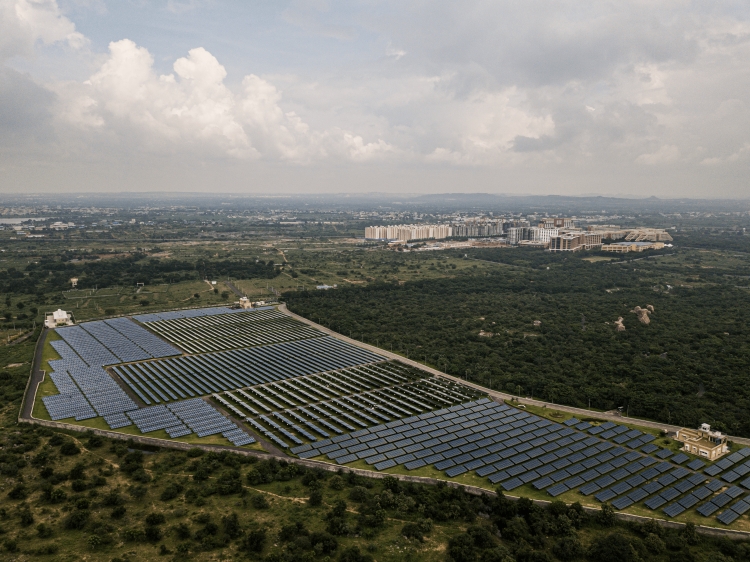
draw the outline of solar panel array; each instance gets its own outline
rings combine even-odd
[[[61,399],[54,396],[45,397],[43,401],[52,419],[57,420],[72,417],[78,420],[101,416],[105,416],[105,421],[109,421],[107,416],[138,408],[134,402],[100,366],[88,366],[65,341],[56,340],[50,343],[63,359],[49,361],[50,366],[53,370],[50,377],[60,393]]]
[[[210,308],[186,309],[186,310],[152,313],[134,316],[133,318],[139,322],[144,323],[162,320],[168,320],[182,318],[190,318],[236,313],[241,312],[245,309],[234,309],[227,307],[208,307]],[[258,308],[257,310],[264,310],[268,308]],[[274,307],[267,307],[272,309]]]
[[[482,394],[472,389],[434,377],[423,371],[393,362],[364,366],[261,385],[226,393],[222,396],[214,394],[214,399],[235,415],[251,424],[254,428],[282,447],[323,439],[379,424],[472,400]]]
[[[117,366],[112,369],[146,404],[165,402],[214,393],[321,372],[381,361],[386,358],[331,337],[326,336],[317,338],[258,347],[212,353]]]
[[[323,336],[324,333],[284,314],[276,310],[262,310],[242,311],[237,313],[153,321],[147,323],[148,328],[169,341],[192,353],[201,353],[276,343]]]
[[[528,483],[554,497],[571,490],[587,495],[594,494],[597,501],[610,502],[617,509],[623,509],[642,501],[649,509],[661,509],[668,517],[674,517],[706,500],[696,511],[708,516],[743,494],[735,485],[714,496],[723,487],[722,483],[680,465],[686,461],[676,454],[678,465],[646,455],[632,448],[651,448],[643,433],[608,421],[603,428],[573,419],[561,425],[511,407],[482,399],[476,401],[293,447],[290,451],[305,459],[323,455],[340,464],[363,460],[379,471],[401,465],[410,470],[430,465],[452,478],[472,470],[509,491]],[[750,509],[750,496],[721,513],[718,520],[728,524]],[[721,465],[725,469],[750,456],[750,449],[742,449]],[[590,429],[599,434],[610,432],[606,437],[626,436],[621,446],[590,435]],[[749,459],[726,473],[750,465]],[[750,477],[742,484],[750,490]]]
[[[135,344],[155,358],[171,356],[180,354],[179,350],[161,339],[139,325],[127,318],[116,318],[103,321],[108,325],[115,329]]]
[[[95,367],[125,362],[177,355],[181,352],[149,332],[144,328],[125,318],[109,320],[89,322],[74,326],[59,328],[56,331],[84,362],[90,366]]]

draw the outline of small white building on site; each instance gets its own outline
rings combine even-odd
[[[45,326],[48,328],[54,328],[62,326],[69,326],[74,324],[74,322],[71,313],[65,311],[61,309],[55,310],[57,311],[45,313]]]

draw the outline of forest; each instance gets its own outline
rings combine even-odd
[[[36,294],[69,289],[71,277],[78,277],[78,288],[102,288],[125,285],[134,286],[138,283],[150,284],[167,283],[177,283],[191,279],[222,278],[230,277],[247,279],[254,278],[264,278],[271,279],[279,275],[279,268],[275,266],[273,261],[227,260],[214,260],[198,259],[194,261],[150,258],[140,252],[120,257],[112,257],[108,259],[99,259],[77,263],[56,258],[42,258],[38,261],[30,263],[22,270],[12,267],[0,271],[0,292],[7,293]]]
[[[469,276],[341,288],[335,291],[290,293],[286,297],[290,309],[342,333],[429,364],[451,374],[513,394],[534,397],[561,404],[607,410],[620,407],[630,415],[678,425],[693,426],[706,422],[733,435],[750,436],[750,386],[746,383],[750,370],[750,292],[745,278],[749,273],[747,254],[737,256],[683,249],[638,256],[638,261],[592,253],[562,256],[533,250],[486,249],[469,251],[464,259],[496,262],[498,267]],[[647,313],[649,324],[641,323],[635,306],[645,309],[650,304],[655,311]],[[624,331],[616,329],[620,317]]]

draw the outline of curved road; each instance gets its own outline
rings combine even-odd
[[[292,317],[332,336],[375,353],[400,361],[439,376],[474,388],[486,393],[494,399],[509,400],[514,397],[510,394],[488,389],[482,386],[447,374],[424,364],[385,350],[350,338],[311,321],[288,310],[285,303],[279,306],[279,310]],[[620,423],[626,423],[669,432],[676,432],[680,427],[647,420],[622,416],[541,401],[528,398],[520,400],[520,404],[528,404],[540,407],[548,407],[555,410],[567,412],[580,416],[614,421]],[[750,445],[750,438],[728,436],[729,440],[742,445]]]

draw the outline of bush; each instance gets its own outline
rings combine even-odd
[[[328,484],[331,489],[338,491],[343,490],[345,486],[344,480],[338,475],[334,475],[330,480]]]
[[[368,499],[368,494],[367,489],[361,486],[356,486],[350,490],[349,495],[349,499],[359,503],[364,502]]]
[[[126,509],[124,506],[120,505],[120,506],[115,507],[112,511],[110,515],[113,519],[121,519],[126,513]]]
[[[373,558],[370,554],[362,554],[358,546],[351,546],[342,552],[339,558],[339,562],[373,562]]]
[[[244,538],[241,545],[242,550],[251,553],[259,553],[263,550],[266,540],[266,532],[263,528],[258,530],[254,530],[247,533]]]
[[[322,492],[317,489],[316,490],[312,490],[308,499],[308,504],[313,507],[320,506],[322,504],[323,496]]]
[[[61,454],[68,456],[73,456],[79,454],[81,449],[77,446],[73,441],[69,440],[62,444],[60,450]]]
[[[28,496],[28,492],[23,484],[19,484],[12,488],[7,494],[10,499],[17,500],[23,500]]]
[[[254,508],[259,509],[267,509],[271,506],[268,501],[264,495],[260,494],[254,494],[251,499],[251,504]]]
[[[567,536],[561,538],[555,542],[552,548],[553,553],[560,561],[567,562],[580,558],[584,553],[584,548],[576,536]]]
[[[63,521],[63,525],[65,529],[74,530],[78,530],[83,529],[88,521],[90,514],[88,510],[75,510],[68,515]]]
[[[161,525],[165,523],[165,516],[161,513],[151,513],[146,516],[145,520],[146,524],[150,526],[154,526]]]
[[[47,538],[51,537],[53,533],[53,529],[49,526],[41,522],[36,528],[38,536],[41,538]]]
[[[145,528],[144,534],[145,538],[151,542],[157,542],[161,540],[163,536],[162,530],[157,526],[152,526],[150,525]]]
[[[590,560],[594,561],[611,560],[615,560],[618,562],[640,562],[641,558],[638,552],[639,548],[637,543],[638,539],[631,539],[619,533],[612,533],[608,535],[600,535],[595,538],[587,554]]]
[[[173,482],[168,484],[162,492],[159,498],[163,501],[167,501],[171,500],[175,498],[182,492],[184,488],[180,483]]]
[[[222,517],[222,524],[224,528],[224,531],[227,536],[232,539],[236,539],[241,535],[242,531],[237,514],[235,513],[230,513],[232,514]]]

